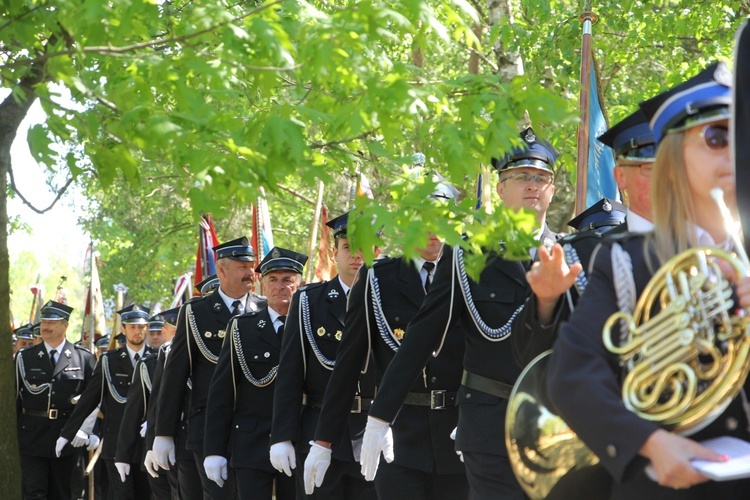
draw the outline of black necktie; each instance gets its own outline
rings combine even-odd
[[[280,327],[277,330],[277,334],[280,335],[283,333],[285,324],[286,316],[287,315],[281,315],[276,319],[282,323]]]
[[[53,370],[56,365],[56,356],[57,352],[55,349],[51,349],[49,354],[51,365],[52,363]]]
[[[426,260],[423,264],[422,268],[426,271],[426,275],[424,283],[424,287],[426,294],[429,290],[429,288],[432,281],[432,272],[435,267],[435,263]]]
[[[137,365],[138,361],[139,361],[140,357],[138,353],[135,353],[133,359],[133,364],[134,366]]]
[[[240,305],[241,305],[241,301],[239,300],[235,300],[232,304],[233,307],[232,314],[234,316],[241,314]]]

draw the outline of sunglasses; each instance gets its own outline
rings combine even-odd
[[[720,150],[726,148],[729,144],[729,133],[728,129],[725,125],[709,124],[704,126],[700,134],[700,136],[704,141],[707,147],[712,150]]]
[[[521,185],[525,185],[531,182],[539,186],[547,186],[551,184],[553,180],[553,176],[550,175],[540,174],[516,173],[507,176],[500,181],[503,182],[509,181],[514,184]]]

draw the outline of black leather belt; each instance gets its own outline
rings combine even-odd
[[[23,408],[21,413],[36,417],[40,417],[47,418],[53,420],[60,418],[67,418],[72,414],[72,410],[63,411],[56,409],[49,409],[48,411],[27,409]]]
[[[502,398],[507,399],[509,398],[513,388],[511,385],[464,370],[463,373],[461,384],[471,389],[476,390]]]
[[[358,414],[368,410],[372,403],[372,399],[364,399],[357,394],[354,398],[350,412],[353,413]],[[305,394],[303,397],[303,405],[313,408],[322,409],[323,402],[323,398],[312,396]]]
[[[404,401],[404,404],[417,406],[424,406],[428,407],[432,410],[442,410],[448,407],[452,407],[456,405],[457,392],[448,392],[444,390],[433,390],[426,393],[420,393],[412,392],[408,393]]]

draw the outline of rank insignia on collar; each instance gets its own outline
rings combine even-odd
[[[67,348],[64,352],[65,356],[69,358],[71,357],[71,351],[68,349]]]
[[[329,299],[334,299],[338,298],[339,294],[338,290],[334,289],[329,290],[328,295]]]
[[[224,338],[226,334],[225,330],[219,330],[217,334],[218,337],[223,339]]]
[[[394,337],[398,340],[401,341],[404,337],[405,332],[404,330],[400,328],[397,328],[393,330]]]
[[[44,352],[40,350],[38,354],[39,359],[40,358],[44,357]]]
[[[259,319],[257,326],[262,329],[263,328],[265,327],[266,323],[266,321],[262,319],[260,321]]]
[[[323,336],[326,334],[326,331],[324,327],[322,326],[320,327],[319,327],[317,331],[317,335],[322,337]]]
[[[335,339],[338,341],[340,341],[342,336],[342,332],[343,331],[339,330],[335,333]]]
[[[213,333],[209,331],[205,332],[204,336],[207,338],[211,338],[213,337]]]
[[[213,305],[213,309],[216,313],[217,312],[221,311],[221,305],[220,303],[216,303]]]

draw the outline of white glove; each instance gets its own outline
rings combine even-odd
[[[93,451],[97,449],[99,447],[100,443],[100,439],[97,435],[93,434],[89,436],[87,443],[87,450],[89,451]]]
[[[144,438],[146,437],[147,427],[147,421],[145,421],[141,424],[140,431],[140,435],[143,439]]]
[[[153,443],[152,450],[154,453],[154,460],[159,467],[165,470],[170,470],[170,464],[175,465],[176,461],[174,438],[170,436],[156,436]]]
[[[456,440],[457,432],[457,427],[450,433],[450,438],[455,441]],[[455,450],[456,454],[458,455],[460,460],[463,464],[464,458],[462,452],[458,450]]]
[[[223,487],[224,481],[228,479],[227,459],[224,457],[216,455],[212,455],[205,458],[203,464],[206,475],[209,479],[217,483],[219,487]]]
[[[330,465],[331,461],[332,450],[318,444],[313,441],[310,441],[311,448],[304,464],[304,476],[305,494],[312,495],[315,487],[320,487],[324,479],[326,472]]]
[[[144,465],[148,474],[154,478],[158,478],[159,474],[158,470],[158,466],[154,459],[154,453],[151,449],[146,453],[144,461]]]
[[[293,476],[291,470],[296,468],[296,457],[294,447],[291,441],[283,441],[272,445],[269,452],[271,465],[277,470],[284,473],[289,477]]]
[[[394,459],[393,442],[392,431],[389,423],[373,417],[368,416],[364,434],[360,458],[361,468],[361,472],[367,481],[372,481],[377,473],[381,451],[387,463],[391,463]]]
[[[66,438],[60,437],[59,437],[56,442],[55,449],[55,455],[59,458],[63,449],[68,442],[69,442]]]
[[[79,429],[76,434],[71,443],[72,447],[78,448],[83,446],[87,444],[89,436],[87,433]]]
[[[130,472],[130,464],[119,462],[115,462],[115,466],[119,474],[119,476],[122,482],[126,482],[126,477]]]

